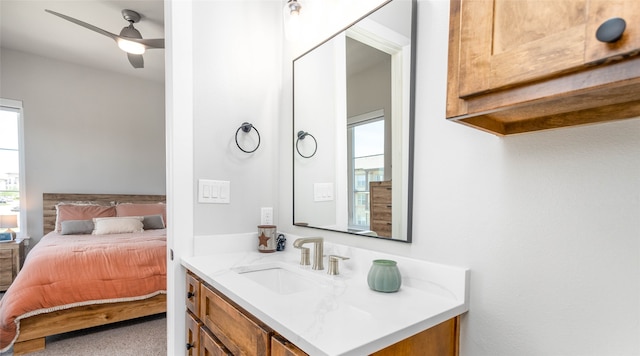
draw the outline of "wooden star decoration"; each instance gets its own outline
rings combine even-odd
[[[268,247],[268,243],[269,237],[265,236],[264,232],[259,235],[259,246],[263,246]]]

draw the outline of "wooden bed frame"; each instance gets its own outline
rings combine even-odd
[[[166,294],[161,294],[143,300],[83,306],[37,315],[20,320],[20,334],[13,346],[14,356],[45,349],[45,337],[58,334],[112,323],[166,312]],[[90,201],[108,205],[112,203],[151,203],[164,202],[167,198],[163,195],[84,194],[59,194],[43,193],[43,229],[44,235],[55,229],[56,212],[55,205],[60,202]]]

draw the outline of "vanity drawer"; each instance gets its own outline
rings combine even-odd
[[[221,342],[207,331],[203,326],[199,331],[200,339],[199,356],[233,356],[233,354],[229,352]]]
[[[272,337],[271,350],[271,356],[308,356],[308,354],[301,350],[293,344],[284,338],[279,335],[275,335]]]
[[[265,325],[253,317],[248,313],[232,302],[204,284],[201,284],[200,303],[200,318],[208,329],[235,355],[268,355],[271,347],[270,343],[273,332]]]
[[[199,303],[200,290],[200,286],[201,282],[197,277],[190,272],[187,272],[186,277],[186,303],[187,309],[195,315],[199,315],[199,309],[200,301]]]
[[[200,336],[200,328],[203,324],[189,311],[187,311],[186,316],[186,356],[199,356]]]

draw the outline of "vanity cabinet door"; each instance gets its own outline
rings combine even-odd
[[[411,356],[415,355],[426,356],[459,356],[459,317],[455,317],[417,334],[403,340],[386,348],[372,354],[372,356]]]
[[[268,355],[270,351],[270,343],[273,332],[263,324],[242,310],[233,303],[202,283],[201,287],[200,306],[200,318],[208,329],[235,355]]]
[[[630,118],[640,115],[640,11],[640,0],[573,0],[569,1],[511,0],[450,0],[449,60],[446,115],[448,119],[500,135],[505,135]],[[611,43],[600,42],[596,37],[597,28],[611,17],[620,17],[626,20],[626,29],[618,41]]]
[[[186,277],[186,303],[187,309],[195,315],[199,315],[199,306],[200,284],[200,280],[194,275],[190,272],[187,272]]]
[[[463,0],[461,6],[462,20],[461,24],[460,73],[459,96],[466,97],[510,86],[514,86],[584,69],[605,60],[620,59],[624,56],[636,54],[640,46],[640,3],[636,0],[574,0],[570,1],[510,0],[493,0],[473,1]],[[601,24],[613,17],[625,18],[627,25],[622,38],[614,43],[603,43],[596,38],[596,31]]]
[[[556,1],[524,0],[488,0],[476,1],[462,0],[461,6],[462,22],[460,26],[461,36],[459,97],[466,97],[497,89],[529,82],[565,72],[579,70],[584,64],[584,48],[586,32],[588,0]]]
[[[233,354],[227,350],[223,344],[214,336],[209,333],[205,328],[200,328],[200,339],[199,356],[233,356]]]
[[[186,316],[186,356],[195,356],[199,355],[200,335],[200,329],[202,324],[191,312],[187,311]]]
[[[289,341],[278,335],[274,335],[272,338],[271,347],[271,356],[308,356],[308,354],[301,350]]]

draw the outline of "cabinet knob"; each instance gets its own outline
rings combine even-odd
[[[620,18],[611,18],[606,21],[599,26],[596,32],[596,37],[598,41],[606,43],[613,43],[619,40],[626,28],[626,23],[624,19]]]
[[[189,350],[195,347],[195,344],[193,343],[186,343],[186,349]]]
[[[191,292],[188,292],[187,295],[187,299],[190,299],[195,296],[195,293]]]

